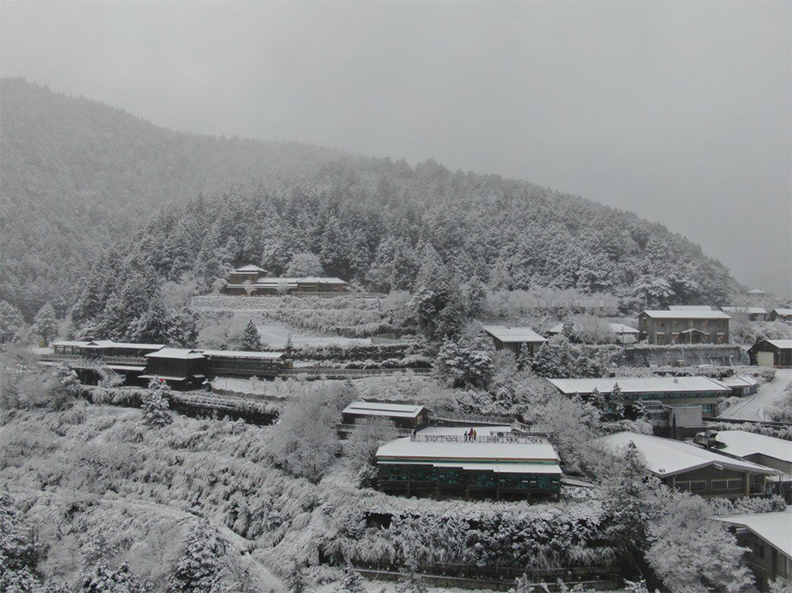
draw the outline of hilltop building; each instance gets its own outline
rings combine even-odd
[[[276,296],[280,295],[307,296],[330,296],[347,293],[348,283],[336,277],[269,277],[264,269],[249,265],[234,270],[230,275],[227,283],[222,290],[223,294],[242,296]]]
[[[721,311],[704,310],[688,311],[676,311],[646,310],[639,314],[639,324],[640,338],[651,344],[661,345],[680,344],[727,344],[729,340],[729,316]]]
[[[547,341],[546,339],[527,327],[498,326],[482,326],[482,328],[493,340],[496,350],[507,349],[513,352],[516,356],[520,355],[523,349],[527,349],[529,356],[534,356],[542,344]]]
[[[730,396],[730,389],[707,377],[661,377],[631,378],[619,377],[613,378],[550,379],[547,380],[562,393],[570,396],[575,395],[590,396],[595,390],[612,399],[614,390],[618,387],[622,403],[627,407],[633,406],[636,401],[656,401],[669,405],[700,405],[704,414],[711,414],[719,397]]]
[[[477,437],[468,436],[468,428],[428,428],[408,437],[395,440],[380,447],[376,453],[379,489],[388,493],[410,496],[463,496],[467,498],[526,499],[535,496],[558,498],[562,472],[559,465],[559,457],[544,435],[524,435],[510,434],[510,427],[493,428],[477,426]]]
[[[754,463],[729,457],[708,449],[676,440],[628,432],[622,432],[597,439],[598,444],[605,449],[615,453],[632,442],[645,458],[647,469],[659,478],[670,488],[693,493],[702,496],[717,496],[731,499],[754,495],[764,495],[771,491],[775,480],[781,475],[780,471]]]
[[[748,349],[750,364],[765,367],[788,368],[792,367],[792,340],[761,340]]]
[[[760,591],[768,591],[770,583],[779,579],[788,586],[792,586],[792,507],[788,507],[784,512],[739,515],[723,517],[715,517],[711,519],[724,523],[736,535],[738,545],[748,549],[745,556],[746,563],[755,577]]]

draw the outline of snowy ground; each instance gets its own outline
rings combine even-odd
[[[764,384],[759,387],[759,391],[754,395],[745,398],[737,404],[725,410],[719,417],[725,418],[748,420],[765,420],[765,409],[770,405],[778,401],[782,396],[784,391],[792,381],[792,369],[776,369],[776,374],[774,380]]]

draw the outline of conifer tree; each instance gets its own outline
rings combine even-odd
[[[259,333],[256,326],[251,318],[244,329],[240,339],[240,350],[247,351],[261,351],[263,347],[261,342]]]
[[[182,558],[177,564],[176,569],[169,582],[167,589],[168,593],[211,593],[221,574],[221,562],[227,551],[227,543],[207,519],[202,519],[195,526],[188,536]]]
[[[169,412],[169,400],[170,390],[165,383],[154,378],[150,383],[148,389],[142,399],[143,421],[147,426],[158,427],[166,426],[173,421]]]
[[[344,577],[338,584],[335,589],[335,593],[366,593],[366,589],[362,577],[349,564],[344,571]]]
[[[44,342],[48,343],[57,336],[58,327],[58,323],[54,308],[50,302],[46,302],[42,307],[37,314],[33,323],[33,330]]]

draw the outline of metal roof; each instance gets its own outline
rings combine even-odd
[[[665,319],[730,319],[730,316],[721,311],[705,310],[685,310],[681,311],[663,310],[645,310],[640,314],[646,315],[652,318]]]
[[[772,475],[782,475],[780,471],[749,462],[725,456],[710,450],[676,440],[629,432],[622,432],[599,438],[595,441],[601,445],[612,450],[618,450],[632,442],[645,458],[647,470],[661,477],[665,477],[687,472],[712,465],[739,471],[748,471],[759,474]]]
[[[234,270],[235,273],[255,273],[257,272],[262,273],[266,273],[266,270],[254,265],[246,265],[241,267]]]
[[[650,377],[642,378],[616,377],[614,378],[549,379],[547,380],[565,394],[587,394],[593,392],[595,388],[602,393],[611,393],[617,383],[623,393],[653,393],[682,392],[713,392],[728,393],[730,389],[706,377]]]
[[[722,450],[730,454],[743,457],[757,453],[792,463],[792,441],[739,430],[718,431],[717,440],[727,446]]]
[[[671,305],[667,308],[672,311],[711,311],[712,307],[708,305]]]
[[[421,461],[439,463],[469,464],[474,463],[507,463],[511,462],[540,464],[545,463],[557,464],[559,460],[557,453],[549,442],[521,443],[497,442],[472,442],[418,441],[407,437],[392,441],[380,447],[376,454],[378,460],[384,457],[383,461]]]
[[[207,357],[235,358],[242,359],[279,359],[284,356],[284,352],[265,352],[222,350],[201,350],[202,354]]]
[[[204,358],[203,354],[199,351],[193,349],[173,348],[168,347],[145,355],[146,358],[178,359],[188,360],[189,359],[200,359]]]
[[[792,349],[792,339],[783,340],[773,339],[767,339],[762,341],[767,342],[779,349]]]
[[[494,325],[496,326],[482,326],[483,330],[504,343],[533,343],[546,342],[546,339],[535,332],[531,328],[525,327],[517,327]]]
[[[787,507],[786,511],[768,513],[739,515],[711,518],[715,520],[734,526],[744,527],[788,557],[792,559],[792,507]]]
[[[776,308],[771,311],[776,313],[777,315],[788,316],[792,315],[792,308]]]
[[[416,418],[422,411],[428,409],[423,406],[415,404],[380,403],[371,402],[360,401],[349,404],[343,411],[342,414],[348,414],[366,416],[382,416],[408,418]]]

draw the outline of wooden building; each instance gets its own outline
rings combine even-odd
[[[261,277],[265,277],[267,275],[267,271],[254,265],[248,265],[235,269],[229,276],[228,283],[236,285],[255,284]]]
[[[523,349],[527,349],[529,356],[534,356],[542,344],[547,341],[546,339],[527,327],[493,326],[482,326],[482,328],[493,340],[496,350],[507,349],[513,352],[516,356],[520,355]]]
[[[792,323],[792,308],[774,308],[768,315],[768,321],[781,321],[787,323]]]
[[[390,421],[398,428],[415,430],[428,426],[430,409],[416,404],[403,404],[357,401],[348,405],[342,412],[342,423],[348,425],[353,425],[363,419],[385,419]]]
[[[285,365],[283,352],[260,352],[217,350],[202,350],[201,352],[207,362],[207,372],[209,376],[251,377],[274,378]]]
[[[476,438],[467,436],[465,428],[427,429],[409,437],[395,440],[380,447],[376,453],[379,489],[387,493],[418,496],[514,499],[524,499],[536,496],[557,498],[560,492],[560,479],[562,474],[557,453],[543,436],[520,436],[488,430],[479,425]]]
[[[703,414],[712,414],[719,397],[726,397],[731,394],[730,389],[706,377],[650,377],[642,378],[621,377],[617,378],[548,379],[560,392],[570,396],[577,395],[588,397],[596,390],[610,399],[618,386],[621,403],[626,407],[632,407],[636,401],[656,401],[670,405],[697,405],[702,407]]]
[[[148,380],[156,378],[165,381],[170,385],[181,388],[197,387],[203,384],[208,372],[207,360],[199,350],[179,348],[162,348],[161,350],[146,355],[147,365],[145,374],[140,376],[140,379]]]
[[[689,492],[706,497],[721,497],[733,499],[749,496],[763,496],[771,493],[781,474],[779,470],[720,454],[713,450],[676,440],[629,432],[623,432],[596,439],[602,449],[618,455],[631,443],[642,453],[648,470],[659,478],[670,488]]]
[[[646,310],[639,314],[639,323],[640,339],[656,345],[687,344],[729,344],[729,316],[721,311],[674,311]]]
[[[332,296],[344,294],[348,291],[348,283],[336,277],[263,277],[257,277],[256,282],[249,281],[241,283],[229,281],[223,289],[223,293],[228,295],[251,296]]]
[[[765,367],[788,368],[792,367],[792,340],[761,340],[748,349],[750,364]]]
[[[792,590],[792,507],[788,507],[785,511],[768,513],[740,515],[711,518],[724,524],[736,535],[738,545],[747,549],[744,560],[756,579],[757,585],[760,591],[770,591],[770,584],[778,580],[787,587],[783,591]]]
[[[792,504],[792,499],[790,499],[792,483],[792,442],[786,440],[765,435],[738,430],[718,431],[716,438],[716,445],[720,452],[748,461],[778,470],[784,474],[780,477],[783,486],[780,493],[787,499],[787,504]]]
[[[729,388],[731,396],[742,397],[755,394],[758,390],[758,381],[750,377],[744,376],[733,376],[720,379],[711,379],[719,384]]]

